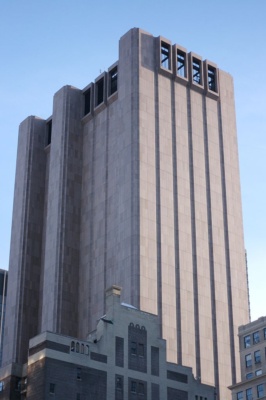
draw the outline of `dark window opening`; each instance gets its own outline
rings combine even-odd
[[[201,71],[201,62],[198,60],[194,58],[193,59],[192,66],[193,82],[197,83],[198,84],[202,84]]]
[[[208,84],[209,90],[216,91],[216,69],[214,67],[208,66]]]
[[[246,374],[246,379],[251,379],[253,377],[253,373],[250,373]]]
[[[122,377],[116,377],[116,389],[122,390],[123,388],[123,381]]]
[[[55,384],[54,383],[50,383],[49,388],[49,393],[51,394],[55,394]]]
[[[131,342],[131,354],[133,355],[137,355],[137,346],[136,342]]]
[[[182,77],[186,77],[186,54],[183,52],[179,50],[177,50],[177,74]]]
[[[81,369],[79,366],[77,369],[77,380],[81,380]]]
[[[75,343],[73,340],[71,343],[71,351],[74,352],[75,350]]]
[[[144,384],[143,383],[139,383],[138,386],[138,393],[142,395],[144,395],[145,394],[144,389]]]
[[[161,42],[161,66],[169,70],[171,69],[170,60],[170,45],[164,42]]]
[[[112,69],[109,73],[109,86],[110,84],[109,90],[109,94],[111,95],[117,91],[117,84],[118,76],[118,72],[117,65],[116,67]]]
[[[88,89],[84,94],[84,115],[85,115],[91,112],[91,89]]]
[[[137,385],[136,381],[131,381],[131,392],[136,393],[137,391]]]
[[[76,351],[78,354],[80,350],[80,346],[78,341],[76,344]]]
[[[140,343],[138,345],[138,354],[140,357],[144,357],[144,344]]]
[[[100,80],[96,82],[96,106],[100,105],[103,102],[104,98],[104,78],[101,78]]]
[[[47,124],[47,135],[46,146],[50,145],[51,144],[52,130],[52,120],[50,120]]]

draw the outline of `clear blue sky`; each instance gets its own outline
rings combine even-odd
[[[266,164],[266,21],[266,0],[163,0],[105,0],[92,2],[87,0],[0,0],[0,126],[1,141],[0,174],[0,268],[8,269],[8,265],[18,127],[20,122],[29,115],[36,115],[46,119],[52,114],[52,99],[55,92],[67,83],[82,89],[118,59],[118,40],[128,30],[133,27],[140,27],[156,36],[161,35],[214,62],[222,69],[231,73],[234,77],[243,206],[245,241],[248,257],[250,293],[252,320],[266,314],[265,288],[266,282],[266,186],[265,182]]]

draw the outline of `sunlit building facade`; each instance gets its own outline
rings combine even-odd
[[[64,87],[54,95],[52,116],[48,120],[30,116],[20,124],[14,204],[6,325],[7,339],[4,348],[4,365],[24,365],[28,359],[28,339],[47,331],[83,339],[94,326],[96,320],[105,313],[106,305],[104,290],[114,284],[123,287],[122,300],[148,313],[158,314],[161,335],[167,342],[167,360],[171,362],[189,366],[198,380],[216,387],[217,399],[230,399],[228,386],[240,380],[240,366],[238,360],[238,327],[249,322],[248,292],[243,233],[233,82],[232,77],[211,62],[162,37],[156,37],[135,27],[119,40],[119,60],[82,90],[69,86]]]

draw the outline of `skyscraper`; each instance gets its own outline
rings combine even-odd
[[[104,289],[114,284],[123,286],[123,301],[150,313],[159,314],[162,335],[167,341],[167,360],[192,367],[196,377],[204,383],[216,385],[219,399],[229,399],[230,393],[226,387],[239,380],[237,327],[249,321],[248,297],[242,219],[233,86],[232,77],[212,63],[161,37],[157,38],[135,27],[122,37],[119,44],[119,60],[83,90],[66,85],[54,95],[53,115],[47,120],[29,116],[20,126],[11,245],[4,363],[23,365],[26,361],[28,339],[44,331],[49,331],[84,338],[105,311]]]

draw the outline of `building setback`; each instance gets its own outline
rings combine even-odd
[[[6,394],[8,390],[13,398],[33,400],[47,400],[51,398],[68,400],[139,400],[150,399],[179,400],[215,400],[215,388],[201,383],[193,377],[191,368],[186,367],[166,362],[166,342],[159,337],[160,333],[158,317],[154,315],[142,312],[131,306],[120,302],[120,287],[113,286],[106,291],[106,314],[99,319],[96,329],[84,340],[48,332],[44,332],[30,340],[28,360],[21,373],[22,378],[14,376],[10,385],[3,380],[0,387],[4,388],[0,396]]]
[[[97,320],[106,310],[104,290],[114,284],[123,287],[122,300],[142,310],[159,316],[161,335],[167,342],[167,360],[171,362],[190,366],[198,380],[215,386],[220,400],[229,399],[230,393],[227,387],[240,379],[237,332],[238,327],[249,322],[248,294],[243,232],[233,85],[232,77],[209,62],[162,37],[157,38],[135,27],[125,34],[119,41],[119,60],[83,90],[66,85],[54,95],[53,115],[47,120],[29,116],[20,126],[14,203],[4,358],[5,365],[27,363],[29,339],[46,331],[85,339]]]

